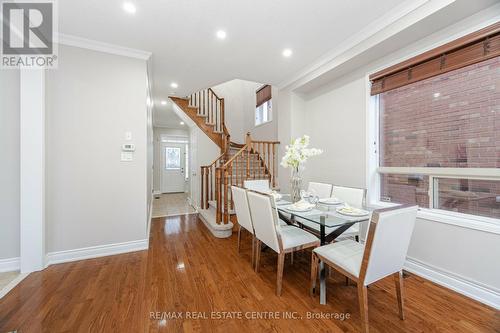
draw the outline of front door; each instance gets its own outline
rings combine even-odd
[[[162,193],[185,192],[185,176],[184,172],[185,166],[185,144],[179,143],[162,143],[162,162],[161,166],[162,173],[161,177]]]

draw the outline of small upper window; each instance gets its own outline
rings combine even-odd
[[[256,98],[255,121],[255,126],[263,124],[272,121],[272,116],[271,85],[266,85],[256,91]]]

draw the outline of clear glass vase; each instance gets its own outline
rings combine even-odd
[[[302,179],[299,173],[299,169],[293,169],[291,179],[290,177],[290,181],[291,201],[294,203],[300,201],[301,198],[300,195],[302,184]]]

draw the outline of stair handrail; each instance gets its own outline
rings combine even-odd
[[[214,164],[220,160],[225,157],[226,153],[225,152],[220,155],[214,160],[209,164],[202,166],[203,167],[210,167],[214,165]]]

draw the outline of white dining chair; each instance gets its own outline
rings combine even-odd
[[[317,196],[321,199],[328,198],[331,196],[332,189],[332,185],[331,184],[315,182],[309,182],[307,191]]]
[[[319,261],[331,267],[357,283],[359,304],[361,315],[363,332],[368,332],[368,309],[367,286],[388,276],[393,276],[395,282],[400,318],[404,320],[404,297],[402,271],[415,223],[418,206],[405,205],[374,211],[372,215],[367,239],[365,246],[352,240],[346,240],[319,247],[313,250],[311,272],[311,294],[314,294],[318,274],[318,267]],[[325,281],[323,277],[322,284],[321,298],[326,300]]]
[[[317,196],[321,199],[328,198],[331,196],[332,186],[331,184],[322,183],[316,182],[309,182],[308,184],[307,191]],[[316,232],[319,232],[319,225],[318,224],[299,218],[295,218],[295,222],[307,227],[307,228]]]
[[[280,297],[282,288],[282,279],[284,266],[285,254],[311,247],[316,247],[320,245],[319,239],[315,236],[302,229],[293,226],[281,227],[279,221],[277,210],[273,205],[271,196],[251,191],[247,191],[247,195],[251,216],[253,223],[257,241],[256,245],[255,270],[257,273],[259,269],[261,243],[263,243],[273,250],[278,253],[277,283],[276,294]]]
[[[257,180],[245,180],[243,186],[247,189],[251,190],[265,193],[269,193],[271,190],[268,179],[259,179]]]
[[[361,188],[355,188],[339,186],[334,186],[330,185],[331,194],[326,197],[334,197],[345,203],[349,204],[351,206],[359,208],[363,207],[363,202],[364,204],[366,194],[366,190]],[[338,239],[339,240],[352,237],[359,241],[360,228],[360,224],[356,223],[346,230],[342,234]],[[316,232],[319,232],[319,225],[315,223],[309,221],[301,220],[296,220],[300,223],[307,227],[307,228]],[[326,226],[326,233],[328,234],[332,232],[338,228],[336,227],[330,228]],[[326,185],[325,188],[322,193],[326,193]],[[327,185],[329,184],[313,183],[316,184]],[[321,199],[325,197],[320,196]],[[312,185],[315,187],[318,185]]]
[[[366,199],[366,189],[340,186],[333,186],[331,196],[337,198],[341,201],[346,203],[351,206],[358,208],[362,208]],[[348,229],[338,238],[339,240],[351,237],[354,237],[358,242],[360,237],[360,224],[356,223]]]
[[[249,232],[252,236],[252,267],[254,267],[255,241],[255,234],[253,224],[251,217],[247,199],[246,190],[240,187],[235,186],[231,186],[233,202],[238,224],[237,250],[239,254],[240,252],[241,234],[242,228]]]

